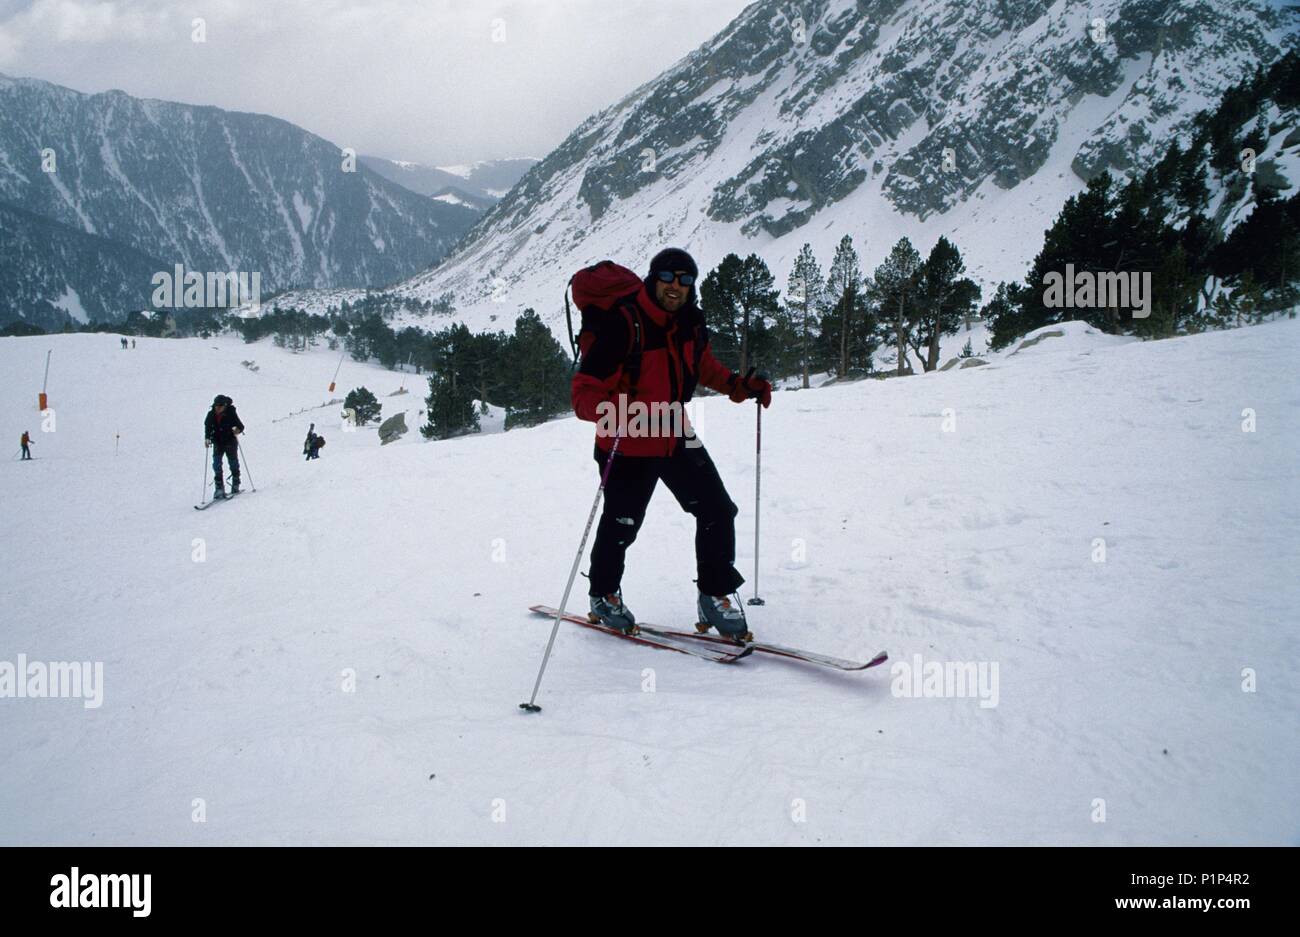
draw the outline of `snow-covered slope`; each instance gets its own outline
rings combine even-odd
[[[114,336],[74,335],[0,340],[0,411],[11,446],[24,428],[34,431],[36,461],[0,463],[6,522],[0,528],[0,661],[103,661],[103,705],[94,710],[73,699],[0,699],[0,843],[1292,843],[1300,836],[1297,639],[1300,403],[1294,379],[1300,322],[1286,321],[1153,343],[1116,340],[1075,324],[979,368],[780,394],[763,418],[762,607],[749,609],[754,630],[769,639],[858,658],[886,648],[893,662],[986,662],[997,665],[997,700],[897,696],[889,667],[847,676],[765,658],[723,667],[573,629],[561,631],[535,717],[515,709],[531,688],[549,625],[525,614],[530,602],[556,603],[596,484],[589,426],[567,418],[533,429],[429,445],[416,436],[419,379],[345,363],[337,391],[365,383],[386,405],[411,408],[408,437],[381,449],[372,430],[342,433],[336,407],[287,417],[322,400],[338,357],[221,340],[144,340],[125,353]],[[624,593],[644,620],[684,626],[692,617],[691,520],[661,491],[631,555]],[[257,492],[198,514],[202,416],[215,392],[231,394],[249,428],[244,442]],[[753,563],[753,411],[714,397],[697,406],[696,422],[737,504],[741,569]],[[57,431],[42,434],[36,401],[47,348]],[[319,462],[303,463],[299,449],[309,419],[330,440]],[[1247,667],[1258,691],[1242,692]]]

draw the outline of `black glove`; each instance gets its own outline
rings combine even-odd
[[[728,380],[730,387],[729,398],[734,402],[741,403],[751,399],[758,399],[765,409],[771,405],[772,384],[762,375],[755,375],[752,367],[747,375],[743,376],[733,373]]]

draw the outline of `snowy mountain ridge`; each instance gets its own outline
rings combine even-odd
[[[123,252],[157,259],[155,270],[169,271],[176,262],[198,271],[258,271],[265,292],[293,287],[382,286],[403,278],[437,260],[478,217],[478,211],[420,197],[347,160],[340,148],[287,122],[270,117],[133,97],[118,91],[89,95],[43,81],[0,76],[0,202],[18,211],[0,214],[5,239],[20,246],[5,272],[7,310],[31,323],[59,326],[65,317],[54,299],[69,289],[89,297],[88,311],[101,321],[119,320],[128,310],[146,308],[152,288],[147,278],[123,281],[105,274],[134,268]]]
[[[369,168],[388,179],[422,195],[431,196],[449,190],[470,196],[473,204],[480,202],[490,206],[500,199],[538,160],[530,157],[482,160],[466,165],[442,166],[430,166],[410,161],[392,160],[371,156],[361,156],[361,161]]]
[[[869,270],[900,236],[909,236],[924,253],[942,233],[962,248],[970,276],[986,285],[1020,277],[1038,247],[1038,238],[1067,198],[1105,168],[1123,177],[1150,164],[1229,86],[1272,61],[1296,40],[1300,10],[1259,1],[1110,0],[1086,6],[1042,0],[813,0],[796,6],[765,0],[751,5],[723,32],[655,79],[584,122],[510,191],[438,266],[396,287],[394,292],[424,300],[455,293],[458,316],[474,328],[486,328],[532,306],[556,329],[563,330],[561,296],[569,272],[608,256],[638,268],[665,243],[685,246],[709,269],[728,252],[759,252],[782,284],[800,244],[807,240],[825,260],[842,234],[852,234]],[[314,306],[308,293],[285,300]]]

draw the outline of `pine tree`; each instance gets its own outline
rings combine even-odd
[[[1101,261],[1095,269],[1101,271],[1139,274],[1154,273],[1177,241],[1177,232],[1165,222],[1166,209],[1161,201],[1148,195],[1140,186],[1129,184],[1119,194],[1114,216],[1108,219],[1106,238],[1100,245]],[[1119,333],[1138,327],[1132,309],[1112,305],[1103,309],[1083,311],[1077,317],[1108,332]],[[1158,301],[1173,315],[1178,304],[1171,299],[1153,295],[1150,299],[1153,308]]]
[[[827,279],[825,290],[830,309],[823,322],[824,347],[837,375],[843,377],[856,370],[869,371],[874,345],[875,323],[860,267],[859,258],[849,235],[845,235],[838,244]]]
[[[736,370],[743,374],[758,361],[765,361],[767,355],[768,321],[774,319],[779,311],[779,296],[774,287],[774,279],[764,261],[754,253],[743,259],[733,253],[727,255],[719,265],[705,277],[700,289],[700,301],[710,333],[711,350],[725,363],[736,365]]]
[[[434,335],[434,344],[437,363],[428,380],[430,394],[425,399],[428,421],[420,430],[426,438],[445,439],[479,431],[479,416],[473,404],[473,394],[469,382],[463,379],[462,372],[466,365],[473,336],[462,323]]]
[[[802,387],[806,389],[810,386],[810,363],[814,351],[815,323],[819,321],[825,304],[824,283],[820,267],[815,258],[810,244],[805,242],[796,258],[787,282],[786,303],[787,327],[793,332],[798,344],[799,367],[802,378]]]
[[[1267,310],[1267,305],[1263,288],[1256,282],[1254,270],[1246,270],[1240,277],[1233,295],[1238,311],[1238,326],[1244,320],[1250,324],[1258,324],[1264,320]]]
[[[888,323],[893,335],[897,357],[896,375],[911,373],[907,355],[910,316],[913,310],[921,259],[908,238],[902,237],[893,247],[884,262],[876,269],[872,284],[873,293],[879,303],[882,319]]]
[[[356,425],[361,426],[379,418],[382,406],[373,393],[363,386],[352,390],[347,395],[344,402],[344,409],[353,411]]]
[[[1000,282],[993,298],[980,309],[980,315],[987,325],[990,337],[990,347],[995,350],[1005,347],[1014,337],[1024,333],[1020,327],[1022,312],[1016,294],[1019,288],[1016,284]]]
[[[507,410],[505,428],[509,430],[517,426],[537,425],[569,407],[570,358],[532,308],[527,308],[516,320],[514,332],[507,343],[505,358],[513,383]]]
[[[704,277],[699,286],[699,302],[710,336],[712,350],[719,360],[738,367],[740,346],[738,304],[736,297],[739,291],[740,269],[743,262],[738,255],[729,252],[719,264]]]
[[[1150,316],[1145,319],[1133,319],[1133,329],[1136,334],[1148,337],[1171,337],[1195,321],[1198,296],[1203,274],[1194,270],[1181,243],[1176,242],[1164,252],[1152,276]]]
[[[979,287],[971,280],[960,275],[966,270],[959,251],[946,237],[940,237],[918,274],[916,313],[911,319],[910,340],[926,372],[933,371],[939,365],[940,341],[942,336],[956,333],[979,299]]]
[[[1271,311],[1294,305],[1297,299],[1296,285],[1300,282],[1300,194],[1285,200],[1264,193],[1257,200],[1250,215],[1233,229],[1229,237],[1210,251],[1210,261],[1213,272],[1228,282],[1240,283],[1247,272],[1252,273],[1252,283],[1258,285],[1261,303]]]
[[[779,312],[780,300],[774,277],[767,265],[757,254],[752,253],[745,258],[741,269],[737,299],[740,313],[739,322],[740,345],[739,362],[741,374],[746,373],[752,368],[769,366],[772,354],[770,325]]]
[[[1206,317],[1208,327],[1227,328],[1231,326],[1237,321],[1239,314],[1236,301],[1228,291],[1220,291],[1214,300],[1212,311]]]
[[[486,414],[490,403],[507,407],[512,403],[511,394],[513,379],[508,373],[506,358],[506,349],[509,339],[502,331],[474,333],[463,348],[459,377],[471,387],[473,395],[479,402],[482,414]]]

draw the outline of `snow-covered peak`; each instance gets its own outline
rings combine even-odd
[[[814,0],[797,8],[772,0],[751,5],[719,35],[646,84],[584,122],[514,187],[439,266],[397,288],[420,299],[454,293],[458,310],[471,325],[485,325],[489,316],[532,306],[560,329],[562,288],[572,270],[608,256],[638,268],[665,243],[686,246],[707,270],[730,251],[761,254],[781,281],[803,241],[827,259],[841,235],[852,234],[869,270],[903,234],[925,251],[943,233],[963,249],[971,275],[985,284],[1021,277],[1063,201],[1104,168],[1124,176],[1152,163],[1224,89],[1277,57],[1295,39],[1300,11],[1251,0],[1184,3],[1173,0],[1102,0],[1089,6],[1043,0]]]

